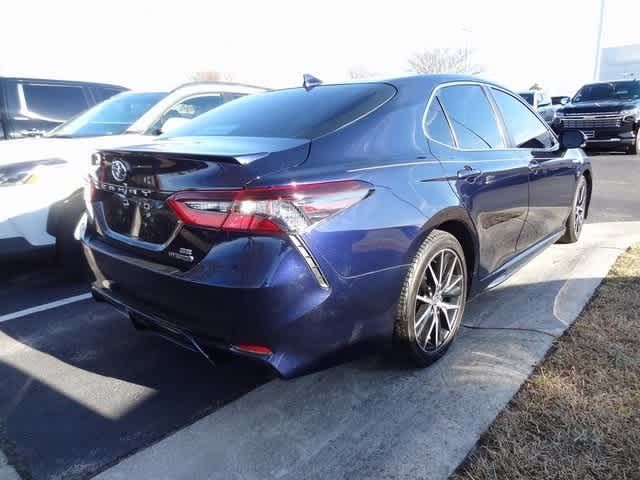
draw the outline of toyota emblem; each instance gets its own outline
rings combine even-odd
[[[111,166],[111,172],[114,179],[119,182],[123,182],[127,178],[128,170],[127,166],[123,161],[119,160],[115,160]]]

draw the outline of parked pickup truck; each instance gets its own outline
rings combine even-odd
[[[25,78],[12,78],[0,77],[0,140],[40,136],[71,118],[118,93],[128,90],[123,87],[109,84],[53,80]]]
[[[584,85],[576,94],[569,103],[557,110],[553,124],[554,131],[559,134],[566,129],[580,129],[585,135],[588,148],[624,151],[629,154],[640,154],[640,140],[639,136],[640,116],[640,81],[636,80],[601,82]]]

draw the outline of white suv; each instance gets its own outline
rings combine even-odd
[[[181,86],[166,95],[154,93],[130,92],[117,95],[53,130],[45,137],[4,141],[0,143],[0,260],[56,249],[61,256],[75,255],[78,245],[73,240],[73,230],[84,208],[81,191],[91,155],[97,149],[148,143],[154,137],[224,103],[245,95],[264,92],[263,88],[239,84],[215,82],[200,82]]]

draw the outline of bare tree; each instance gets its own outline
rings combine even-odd
[[[529,90],[534,91],[542,91],[544,90],[536,81],[530,88],[529,86]]]
[[[200,71],[193,73],[190,77],[190,81],[209,81],[216,82],[214,81],[222,82],[226,82],[233,81],[233,75],[227,72],[223,72],[214,70],[210,70],[208,71]]]
[[[474,62],[475,50],[466,47],[453,49],[445,48],[439,48],[428,50],[414,54],[409,60],[410,69],[417,73],[447,73],[470,74],[474,75],[482,72],[482,67]]]
[[[357,79],[373,77],[378,75],[364,67],[360,66],[355,66],[348,69],[347,75],[351,79]]]

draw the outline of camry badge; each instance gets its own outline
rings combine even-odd
[[[111,172],[114,179],[119,182],[123,182],[127,178],[128,170],[127,166],[123,161],[119,160],[115,160],[111,166]]]

